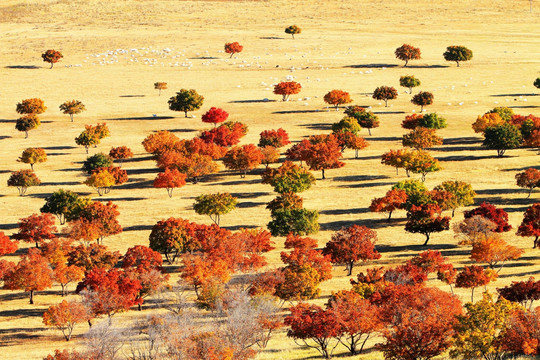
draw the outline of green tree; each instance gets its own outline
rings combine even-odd
[[[234,197],[229,193],[215,193],[213,194],[204,194],[197,197],[193,206],[194,210],[199,214],[204,215],[208,215],[215,224],[219,226],[220,220],[220,216],[229,212],[233,210],[236,206],[238,202],[236,197]]]
[[[447,127],[446,119],[440,116],[435,113],[427,113],[422,115],[422,117],[418,119],[418,126],[425,127],[423,128],[438,129],[442,129]]]
[[[400,86],[405,87],[409,89],[410,94],[412,94],[412,87],[416,87],[421,85],[421,81],[413,76],[414,75],[407,75],[405,76],[401,76],[399,82],[400,82]]]
[[[401,181],[392,186],[391,190],[402,190],[406,192],[407,198],[406,202],[403,205],[403,209],[410,210],[413,205],[418,206],[425,204],[434,203],[429,193],[427,188],[424,183],[418,180],[410,179]]]
[[[535,87],[540,89],[540,77],[536,79],[533,84]]]
[[[83,162],[82,170],[88,172],[86,173],[91,174],[93,170],[103,167],[108,167],[113,166],[113,161],[111,157],[103,153],[99,153],[89,157]]]
[[[79,197],[79,195],[69,190],[60,189],[52,193],[50,196],[46,198],[44,206],[39,210],[43,213],[50,213],[56,215],[61,225],[68,221],[75,219],[80,211],[84,206],[85,202],[83,198]]]
[[[489,149],[497,150],[498,157],[502,157],[507,149],[514,149],[520,147],[522,143],[522,137],[521,133],[517,127],[513,125],[509,124],[502,124],[495,126],[486,128],[485,132],[484,134],[485,138],[482,145]]]
[[[473,56],[473,52],[469,49],[463,46],[448,46],[446,50],[443,54],[444,59],[447,61],[455,61],[458,67],[460,66],[459,62],[463,61],[467,61],[471,60]]]
[[[176,93],[176,96],[170,98],[168,102],[170,110],[177,111],[182,111],[185,113],[185,117],[188,117],[187,114],[189,111],[193,111],[199,109],[203,105],[204,97],[200,95],[193,89],[182,89]]]
[[[86,154],[88,154],[90,145],[91,146],[97,145],[100,143],[100,139],[98,135],[94,132],[89,132],[91,131],[83,130],[85,131],[81,132],[79,136],[75,138],[75,143],[80,146],[84,146],[86,151]]]
[[[292,26],[288,26],[285,30],[285,33],[290,34],[291,34],[293,39],[295,34],[300,34],[302,30],[301,29],[301,28],[295,25],[290,25]]]
[[[407,167],[406,165],[405,169],[411,172],[421,174],[421,179],[424,183],[427,173],[439,171],[442,170],[438,160],[432,157],[427,151],[421,150],[417,150],[412,152],[408,158]]]
[[[350,117],[344,117],[343,119],[336,123],[332,124],[332,129],[333,133],[345,132],[347,131],[352,133],[356,135],[362,128],[359,124],[356,118]]]
[[[297,193],[302,192],[309,189],[316,180],[312,173],[308,170],[295,164],[290,161],[285,161],[279,168],[275,169],[269,168],[262,174],[263,182],[269,184],[274,187],[274,191],[282,194],[290,192]]]
[[[307,235],[317,233],[319,229],[318,218],[319,218],[319,214],[317,210],[300,209],[283,209],[279,210],[273,211],[272,215],[272,219],[267,226],[273,236],[285,236],[292,232],[295,235]]]
[[[472,188],[471,184],[461,181],[445,181],[433,189],[441,191],[441,190],[446,191],[454,195],[453,200],[455,200],[451,203],[452,213],[452,217],[454,216],[455,210],[457,207],[473,205],[476,194]]]

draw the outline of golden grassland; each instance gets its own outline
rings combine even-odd
[[[0,28],[2,35],[0,58],[0,229],[9,235],[16,231],[18,219],[38,212],[48,194],[63,187],[97,199],[97,193],[82,183],[85,177],[80,168],[86,152],[73,141],[88,123],[106,122],[112,134],[89,153],[106,152],[113,146],[128,145],[136,157],[123,165],[131,180],[98,200],[113,200],[119,207],[123,234],[105,239],[105,245],[122,252],[136,244],[147,245],[151,226],[159,220],[173,216],[208,224],[211,219],[196,214],[191,207],[196,195],[227,190],[240,199],[238,209],[222,217],[222,225],[235,229],[242,227],[264,227],[271,218],[264,205],[275,196],[270,186],[261,184],[258,170],[243,178],[224,169],[201,182],[176,190],[172,199],[151,184],[157,173],[154,162],[145,152],[140,142],[153,131],[170,130],[181,138],[191,138],[207,127],[199,118],[210,106],[222,107],[231,114],[229,119],[246,123],[250,131],[241,143],[257,143],[260,131],[283,127],[295,142],[312,134],[326,133],[344,115],[326,107],[321,97],[333,88],[349,91],[356,105],[371,106],[382,124],[367,137],[370,144],[356,160],[352,151],[344,152],[344,168],[327,171],[327,177],[303,194],[305,207],[320,210],[321,231],[315,236],[322,247],[334,231],[354,223],[377,229],[382,258],[372,264],[384,265],[399,263],[424,250],[422,235],[405,233],[403,211],[389,225],[383,216],[367,211],[372,198],[382,196],[394,183],[407,177],[379,163],[382,152],[401,147],[401,122],[406,114],[418,109],[399,85],[399,76],[411,74],[423,81],[419,89],[435,93],[435,103],[427,109],[446,117],[449,127],[439,131],[446,144],[431,150],[445,169],[426,178],[429,189],[446,180],[467,180],[478,193],[476,205],[488,200],[509,212],[511,225],[519,226],[524,209],[539,199],[539,191],[527,199],[526,192],[515,185],[514,174],[528,167],[540,165],[539,156],[531,149],[510,150],[502,160],[492,151],[481,149],[481,140],[470,126],[477,116],[496,106],[511,106],[516,113],[539,115],[540,93],[531,84],[540,74],[540,4],[529,13],[529,1],[366,0],[290,1],[41,0],[37,1],[4,0],[0,6]],[[86,326],[79,326],[71,343],[63,341],[58,331],[45,328],[40,317],[47,307],[60,301],[59,286],[37,294],[34,305],[29,305],[26,293],[0,290],[0,359],[40,359],[57,348],[80,347]],[[490,290],[540,273],[539,250],[532,250],[532,239],[518,237],[512,232],[503,235],[509,242],[526,250],[523,258],[505,266]],[[5,184],[11,172],[28,166],[15,161],[26,147],[42,147],[48,152],[48,162],[34,166],[43,185],[29,189],[23,198]],[[31,131],[28,139],[14,129],[16,103],[31,97],[43,98],[48,108],[38,129]],[[181,88],[194,88],[205,97],[205,104],[189,118],[168,110],[167,99]],[[257,359],[307,359],[317,353],[299,348],[281,332]],[[427,248],[438,249],[458,267],[469,263],[469,248],[458,247],[451,231],[433,235]],[[271,90],[273,84],[289,76],[302,84],[302,92],[284,104]],[[473,50],[474,59],[458,68],[445,60],[441,56],[448,45],[463,45]],[[392,52],[405,42],[421,48],[423,57],[404,69]],[[321,303],[335,290],[350,287],[342,267],[335,267],[333,279],[323,283]],[[399,87],[400,95],[387,108],[369,95],[379,85]],[[57,109],[62,102],[73,99],[81,100],[88,109],[72,122]],[[52,47],[66,56],[52,69],[41,61],[40,53]],[[244,44],[244,51],[229,60],[222,44],[233,41]],[[284,239],[276,238],[277,248],[268,255],[271,268],[279,265]],[[135,311],[115,316],[119,325],[152,312],[148,308],[142,314]],[[293,23],[304,29],[294,40],[282,30]],[[159,97],[152,84],[158,80],[169,84]],[[466,302],[470,291],[456,291]],[[372,352],[357,358],[381,358]],[[452,222],[463,218],[459,210]],[[5,258],[15,260],[21,252]],[[443,286],[434,279],[433,286]]]

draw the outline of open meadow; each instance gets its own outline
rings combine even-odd
[[[321,249],[336,231],[357,223],[377,231],[376,247],[383,257],[357,266],[350,277],[341,265],[333,267],[332,278],[321,284],[321,295],[312,302],[323,306],[333,292],[350,288],[350,279],[367,267],[400,264],[427,249],[439,250],[457,269],[470,264],[470,246],[459,246],[452,230],[432,234],[428,246],[422,246],[425,236],[404,231],[407,211],[397,210],[388,223],[385,214],[368,211],[374,197],[382,197],[396,182],[407,179],[405,171],[381,164],[381,154],[402,147],[404,117],[420,110],[406,88],[399,86],[400,75],[415,75],[422,84],[412,92],[427,91],[434,93],[434,103],[425,109],[445,117],[449,127],[436,131],[445,142],[428,150],[439,161],[443,170],[428,174],[424,183],[430,190],[445,180],[468,181],[477,194],[473,206],[458,209],[450,224],[463,220],[463,213],[487,201],[507,211],[512,229],[501,237],[525,252],[518,260],[507,262],[497,280],[486,286],[490,291],[540,274],[540,249],[533,249],[533,238],[515,235],[526,208],[540,201],[540,189],[527,198],[527,190],[516,186],[515,174],[529,168],[540,169],[539,149],[523,148],[508,150],[502,158],[482,145],[483,138],[470,127],[479,116],[496,107],[510,107],[516,114],[540,116],[540,90],[532,85],[540,75],[540,3],[523,0],[444,0],[207,1],[143,0],[2,0],[0,6],[0,230],[10,236],[18,231],[18,220],[38,212],[49,195],[60,188],[118,205],[121,233],[104,239],[103,244],[122,253],[134,245],[148,245],[151,229],[158,221],[172,217],[210,225],[211,219],[192,210],[196,196],[227,191],[239,199],[237,208],[221,217],[221,226],[229,229],[264,228],[272,218],[265,205],[277,196],[270,185],[261,183],[262,165],[241,178],[239,171],[227,170],[219,159],[220,171],[175,190],[173,198],[151,185],[160,169],[141,144],[150,133],[166,129],[182,139],[190,139],[213,126],[200,118],[212,106],[228,111],[230,120],[245,123],[249,131],[239,144],[257,144],[262,130],[284,128],[293,144],[312,135],[331,133],[331,125],[343,118],[343,106],[337,111],[322,100],[324,95],[335,88],[349,92],[354,104],[368,108],[379,117],[380,127],[359,132],[370,144],[355,158],[353,149],[343,151],[344,167],[326,170],[326,179],[321,179],[321,171],[312,171],[318,181],[302,194],[305,208],[319,210],[320,231],[313,235]],[[76,326],[72,340],[66,343],[58,330],[44,326],[41,316],[48,307],[61,301],[59,284],[35,293],[35,304],[29,305],[27,292],[0,289],[0,359],[40,360],[56,349],[82,349],[86,324]],[[89,156],[125,144],[135,155],[122,164],[130,179],[102,196],[84,183],[87,175],[80,169],[88,154],[73,141],[87,125],[106,122],[111,134],[89,150]],[[30,167],[16,160],[27,147],[45,148],[48,160],[34,166],[42,185],[29,188],[25,196],[19,196],[16,188],[5,185],[12,172]],[[255,359],[309,359],[319,356],[316,350],[297,347],[282,328]],[[40,117],[41,125],[27,136],[15,129],[17,103],[29,98],[42,98],[48,108]],[[169,110],[167,100],[182,88],[195,90],[205,98],[202,108],[185,114]],[[134,309],[114,316],[114,322],[118,327],[159,310],[155,299],[148,298],[141,313]],[[473,59],[459,65],[444,60],[442,54],[449,45],[462,45],[474,51]],[[303,90],[284,103],[273,91],[274,84],[289,80],[300,82]],[[394,50],[405,43],[421,48],[422,57],[405,66],[395,57]],[[57,107],[71,98],[83,101],[87,111],[75,115],[73,122]],[[394,86],[400,94],[387,105],[371,97],[374,89],[380,85]],[[275,249],[266,254],[269,269],[283,266],[280,257],[285,237],[274,237]],[[48,48],[60,51],[64,57],[51,69],[40,57]],[[378,359],[383,355],[371,348],[381,338],[368,341],[368,352],[349,358]],[[245,48],[230,59],[223,44],[235,41]],[[34,244],[20,242],[18,251],[1,259],[15,261]],[[170,274],[170,285],[178,281],[180,263],[163,266]],[[283,30],[294,23],[303,29],[294,39]],[[453,289],[463,302],[470,300],[470,289]],[[431,273],[428,285],[450,290]],[[167,82],[167,88],[158,95],[154,82]],[[334,353],[348,359],[345,347],[339,346]],[[93,322],[107,321],[104,315]]]

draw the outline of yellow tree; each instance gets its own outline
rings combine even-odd
[[[96,189],[99,195],[100,196],[109,192],[111,186],[115,185],[116,181],[113,175],[109,171],[104,169],[104,170],[99,171],[92,173],[90,177],[85,181],[85,184]]]

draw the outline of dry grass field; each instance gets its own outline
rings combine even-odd
[[[470,128],[477,116],[497,106],[510,106],[517,114],[540,116],[540,91],[531,85],[540,74],[540,3],[533,1],[533,12],[529,13],[529,1],[481,0],[421,0],[225,1],[135,0],[1,0],[0,8],[0,230],[11,236],[16,231],[18,219],[38,212],[48,194],[61,188],[119,204],[122,234],[105,239],[105,245],[122,252],[136,244],[148,245],[149,230],[157,221],[174,216],[208,224],[211,220],[192,211],[195,196],[226,190],[239,198],[239,208],[221,218],[223,227],[265,227],[271,217],[264,205],[276,196],[269,185],[261,184],[258,170],[243,178],[221,166],[220,173],[177,190],[171,200],[164,190],[151,187],[157,172],[154,161],[145,152],[140,142],[153,131],[168,130],[187,140],[208,127],[199,119],[212,105],[230,112],[230,119],[248,124],[249,132],[241,144],[257,143],[261,130],[285,128],[293,141],[330,131],[331,124],[341,119],[344,113],[327,109],[322,97],[333,88],[349,91],[356,105],[371,106],[382,122],[370,137],[362,130],[370,145],[354,160],[354,151],[344,151],[345,167],[327,171],[327,180],[320,180],[303,195],[305,208],[320,210],[320,232],[315,236],[322,247],[336,229],[358,223],[377,230],[382,258],[374,263],[382,265],[399,263],[423,250],[423,235],[404,232],[405,212],[398,212],[388,225],[383,215],[367,211],[372,198],[383,196],[393,184],[407,177],[394,169],[380,164],[381,153],[401,147],[401,120],[417,108],[399,83],[399,76],[410,74],[422,80],[421,90],[434,92],[435,102],[426,109],[446,117],[449,127],[439,131],[446,143],[431,150],[444,169],[426,177],[429,189],[446,180],[469,181],[477,193],[476,205],[486,200],[507,210],[514,228],[520,224],[524,209],[540,199],[540,191],[527,198],[526,191],[515,186],[515,173],[529,167],[540,168],[540,156],[530,149],[509,150],[502,160],[480,146],[482,139]],[[56,348],[80,347],[86,326],[76,327],[74,340],[66,344],[59,331],[43,326],[41,315],[52,304],[60,303],[59,286],[36,294],[36,305],[28,305],[27,293],[0,290],[0,359],[41,359]],[[80,167],[87,154],[73,140],[87,125],[106,121],[112,134],[89,153],[106,152],[113,146],[128,145],[136,156],[123,164],[131,180],[100,198],[94,190],[81,183],[86,179]],[[540,273],[540,250],[532,250],[532,238],[517,237],[512,230],[503,237],[526,252],[522,258],[506,266],[490,290]],[[19,198],[16,189],[5,186],[11,171],[28,168],[16,160],[26,147],[44,147],[49,161],[34,167],[42,186],[30,188],[27,195]],[[15,129],[15,103],[34,97],[42,98],[49,109],[41,115],[42,125],[25,137]],[[318,355],[315,351],[299,349],[282,331],[256,359],[306,359]],[[468,247],[458,247],[451,230],[433,235],[427,248],[440,250],[457,267],[470,263]],[[195,89],[206,98],[203,107],[189,118],[168,109],[167,100],[182,88]],[[474,51],[474,58],[458,67],[443,60],[442,54],[448,45],[464,45]],[[302,84],[302,91],[286,103],[272,93],[272,85],[289,77]],[[394,56],[394,50],[405,42],[421,48],[423,59],[412,61],[406,69]],[[334,290],[350,287],[342,267],[335,267],[332,279],[322,284],[322,304]],[[370,97],[373,90],[379,85],[395,86],[400,94],[388,107]],[[71,98],[81,100],[88,110],[76,116],[73,123],[57,107]],[[51,69],[39,56],[47,49],[60,50],[65,57]],[[225,41],[244,44],[244,51],[230,59],[223,51]],[[283,238],[275,238],[277,248],[268,255],[271,268],[279,265]],[[304,30],[294,40],[282,30],[293,23]],[[119,325],[142,314],[136,311],[114,316]],[[167,82],[169,87],[159,96],[152,83]],[[381,354],[370,351],[359,359],[381,359]],[[457,292],[465,302],[470,298],[470,290]],[[21,243],[22,250],[6,259],[15,260],[27,245]],[[452,222],[462,220],[461,208]],[[433,286],[445,286],[434,279]]]

